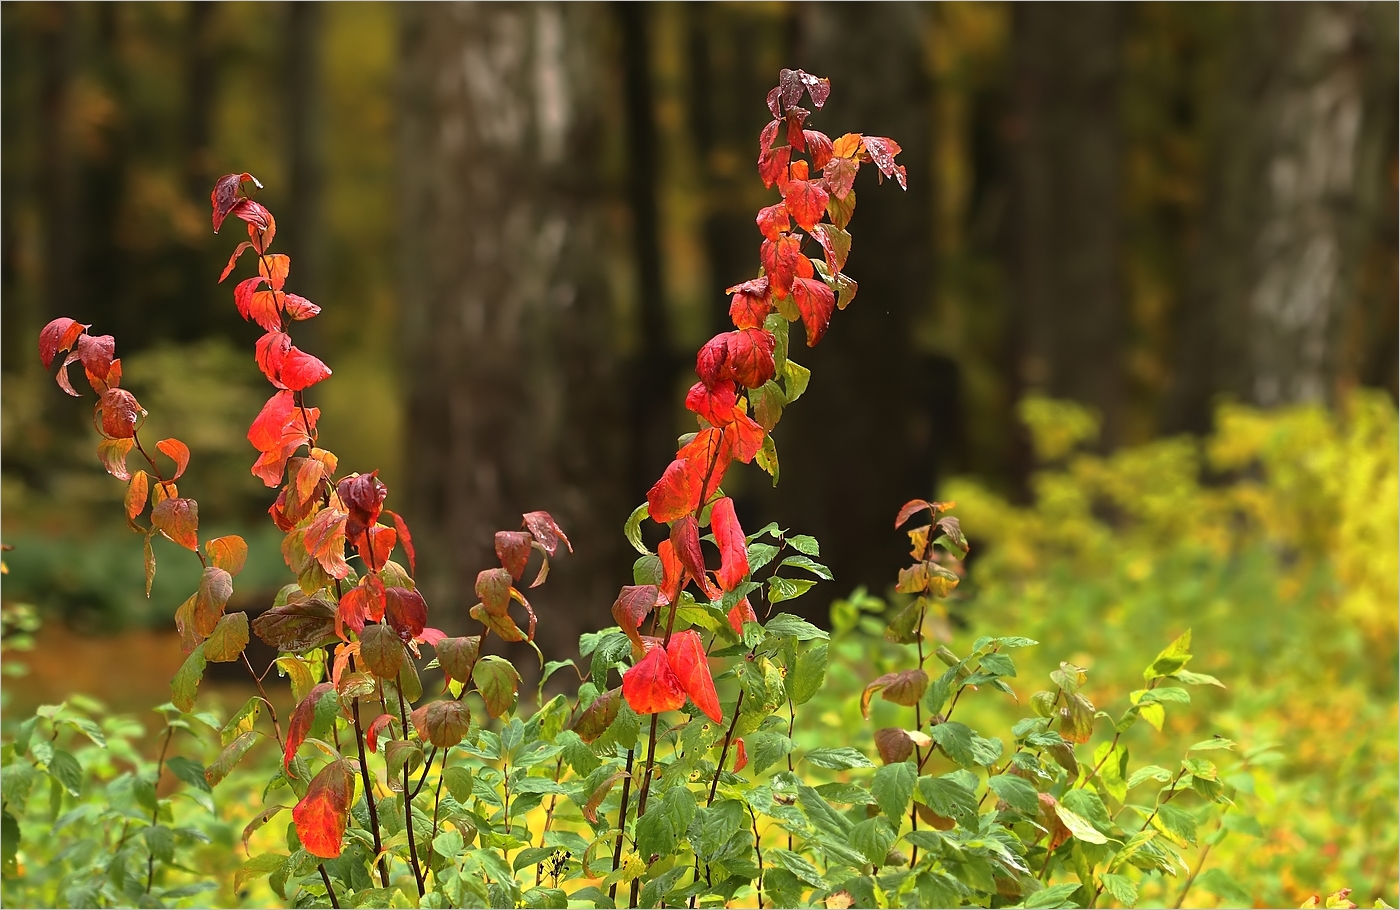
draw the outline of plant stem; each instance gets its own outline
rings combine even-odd
[[[423,787],[433,762],[437,758],[438,752],[438,748],[434,746],[426,762],[419,781],[412,794],[412,798],[416,798]]]
[[[1183,906],[1184,900],[1191,887],[1203,868],[1207,858],[1214,844],[1208,843],[1202,850],[1195,868],[1190,874],[1183,884],[1183,886],[1173,907],[1177,910]]]
[[[651,776],[654,764],[659,714],[653,713],[651,717],[646,765],[644,771],[639,797],[636,817],[639,821],[645,813],[650,789]],[[640,879],[633,879],[631,889],[629,908],[636,908],[640,890]]]
[[[733,717],[726,733],[719,761],[709,792],[706,804],[708,808],[713,802],[716,795],[718,781],[723,768],[736,726],[744,694],[741,688],[733,710]]]
[[[321,877],[326,887],[331,905],[335,910],[339,910],[339,904],[330,879],[323,863],[319,863],[318,867]]]
[[[168,725],[166,736],[158,760],[157,771],[153,789],[158,788],[163,769],[163,765],[175,728]],[[148,875],[145,892],[149,894],[153,883],[154,867],[154,853],[152,848],[148,857]],[[157,795],[151,824],[153,828],[158,824],[159,806],[159,799]]]
[[[353,699],[352,704],[352,714],[356,735],[356,740],[365,799],[369,815],[374,845],[382,886],[388,889],[390,882],[387,857],[382,855],[382,845],[375,798],[366,758],[365,741],[360,712],[359,699]],[[351,670],[356,669],[353,655],[350,659]]]
[[[615,845],[613,860],[613,871],[617,870],[620,866],[624,838],[630,788],[634,758],[634,749],[629,748],[625,767],[626,775],[623,780],[618,826],[618,833]],[[609,897],[614,899],[616,895],[617,883],[613,882],[609,889]]]
[[[409,772],[406,762],[402,770],[403,789],[402,793],[411,864],[420,898],[425,894],[423,875],[417,855],[412,815],[412,802],[409,792]],[[406,738],[409,727],[403,693],[399,689],[398,696],[401,723]]]
[[[757,899],[757,906],[762,909],[763,903],[763,862],[760,838],[756,820],[756,814],[750,805],[749,810],[751,816],[757,862],[759,873],[756,881]]]

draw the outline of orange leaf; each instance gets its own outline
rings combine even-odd
[[[347,626],[359,634],[365,627],[366,621],[382,619],[386,604],[382,583],[374,584],[379,580],[369,575],[370,580],[347,591],[340,597],[336,617],[336,627],[337,635],[343,638],[343,626]]]
[[[311,782],[306,795],[292,810],[298,838],[303,848],[312,855],[324,858],[336,858],[341,854],[343,838],[348,821],[351,800],[354,793],[354,775],[347,761],[337,760],[325,766]]]
[[[101,415],[101,433],[110,438],[134,438],[137,423],[142,411],[141,407],[134,396],[125,390],[113,387],[102,393],[95,408]]]
[[[170,498],[162,501],[152,509],[151,522],[165,536],[179,545],[191,550],[198,550],[198,505],[193,499],[183,498]]]
[[[837,158],[855,158],[861,149],[863,137],[859,134],[848,133],[834,140],[832,154]]]
[[[124,504],[128,518],[134,520],[144,509],[147,501],[149,489],[149,482],[148,475],[143,471],[137,471],[131,478],[124,499]]]
[[[723,717],[702,641],[698,633],[691,628],[674,634],[666,648],[669,664],[676,677],[693,702],[714,722],[722,723]]]
[[[729,497],[722,497],[713,505],[711,513],[711,528],[719,547],[721,555],[721,567],[716,574],[721,589],[727,592],[735,589],[749,573],[745,537],[736,517],[733,502]]]
[[[238,244],[229,259],[219,278],[219,283],[222,283],[227,278],[234,268],[238,260],[244,252],[251,248],[250,242],[245,241]]]
[[[182,476],[188,465],[190,458],[190,449],[181,441],[174,438],[167,438],[157,442],[156,446],[158,450],[169,457],[175,462],[176,472],[169,480],[177,480]]]
[[[97,448],[97,453],[106,471],[119,480],[127,480],[132,477],[126,464],[127,457],[134,444],[134,437],[102,439]]]
[[[761,209],[756,217],[756,222],[763,236],[770,240],[777,240],[781,233],[790,230],[791,222],[788,209],[783,201]]]
[[[231,575],[237,575],[245,565],[248,551],[246,541],[241,537],[235,534],[210,540],[205,544],[205,548],[213,565],[226,571]]]
[[[344,557],[346,512],[333,508],[326,508],[318,512],[306,530],[305,545],[308,554],[319,562],[324,570],[334,578],[342,579],[348,576],[351,571]]]
[[[679,709],[685,703],[686,691],[673,670],[664,649],[656,646],[645,657],[623,674],[622,685],[623,695],[634,712],[643,715]]]
[[[324,682],[313,687],[293,711],[288,723],[288,728],[284,751],[284,769],[288,769],[297,750],[307,737],[315,719],[316,707],[323,695],[334,690],[334,683]]]
[[[733,768],[733,772],[737,774],[747,766],[748,762],[748,758],[744,739],[741,737],[736,739],[736,748]]]
[[[829,194],[815,181],[794,179],[788,182],[785,203],[794,220],[805,230],[812,231],[825,213]],[[777,240],[775,235],[769,240]]]
[[[280,291],[283,287],[290,268],[290,257],[284,254],[271,254],[259,258],[259,274],[268,280],[273,289]]]
[[[742,625],[747,622],[758,622],[757,617],[747,597],[738,602],[728,613],[728,621],[735,634],[742,636]]]
[[[657,554],[662,564],[663,574],[662,582],[659,589],[658,604],[668,605],[678,598],[679,592],[683,586],[684,569],[669,539],[661,541],[657,549]]]
[[[767,277],[762,277],[728,288],[725,293],[733,295],[730,307],[730,316],[736,327],[741,329],[761,327],[772,308],[770,301],[769,281]]]
[[[698,581],[706,577],[706,569],[700,545],[698,523],[693,515],[687,514],[675,521],[670,528],[669,539],[679,560],[691,577]]]

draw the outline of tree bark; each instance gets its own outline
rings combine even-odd
[[[1385,146],[1393,148],[1394,91],[1368,91],[1368,68],[1388,66],[1388,80],[1393,90],[1394,38],[1372,25],[1385,12],[1365,4],[1302,3],[1250,5],[1242,9],[1239,36],[1214,132],[1208,208],[1192,269],[1177,358],[1176,380],[1167,421],[1169,429],[1205,431],[1220,393],[1261,406],[1333,400],[1342,376],[1339,343],[1348,308],[1356,301],[1358,267],[1376,230],[1375,213],[1394,188],[1385,186]]]
[[[1103,419],[1102,442],[1106,448],[1119,439],[1125,401],[1123,351],[1126,323],[1121,265],[1120,178],[1121,143],[1118,103],[1122,8],[1117,3],[1067,4],[1025,3],[1013,7],[1014,115],[1012,131],[1011,307],[1020,349],[1018,379],[1021,387],[1079,401],[1096,409]]]
[[[409,376],[409,518],[420,542],[420,570],[435,617],[464,627],[478,571],[494,566],[493,531],[518,527],[522,511],[549,510],[574,541],[575,555],[563,558],[534,602],[541,615],[539,645],[553,655],[574,653],[578,631],[603,625],[626,567],[619,531],[631,507],[622,493],[626,471],[625,400],[618,376],[602,260],[607,247],[603,206],[609,201],[601,155],[604,86],[598,67],[599,13],[588,4],[417,4],[403,7],[402,155],[404,335]]]

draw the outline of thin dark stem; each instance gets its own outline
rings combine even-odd
[[[752,807],[749,807],[752,823],[757,863],[759,871],[756,883],[758,908],[763,908],[763,862],[759,832],[757,826],[756,815]]]
[[[154,786],[158,788],[163,769],[163,765],[175,728],[168,725],[165,739],[158,759],[157,772]],[[155,857],[152,849],[148,857],[148,875],[145,892],[149,893],[153,884],[154,866]],[[158,824],[159,806],[159,800],[157,796],[151,824],[153,828]]]
[[[551,825],[557,804],[557,794],[552,794],[540,835],[539,847],[543,849],[546,836]],[[562,774],[562,756],[557,762],[553,780],[557,784]],[[536,885],[539,886],[542,882],[542,864],[536,864]]]
[[[728,751],[732,741],[734,730],[736,729],[738,717],[744,694],[741,689],[733,710],[733,717],[725,736],[719,761],[709,792],[706,805],[708,808],[713,802],[716,795],[718,782],[726,760]]]
[[[411,798],[416,798],[423,787],[433,762],[437,758],[438,752],[437,746],[433,746],[417,785],[413,791]]]
[[[425,894],[424,880],[417,854],[412,814],[412,800],[409,793],[409,772],[406,762],[402,770],[403,791],[402,791],[406,830],[408,839],[411,864],[420,898]],[[400,689],[398,697],[402,726],[406,737],[409,729],[404,696]]]
[[[366,758],[365,741],[358,698],[352,701],[352,714],[356,736],[360,768],[374,845],[382,886],[388,888],[390,883],[387,857],[383,855],[379,824],[373,788]],[[355,668],[354,657],[350,657],[350,666],[353,672]]]
[[[279,749],[283,749],[283,738],[276,711],[263,686],[261,677],[257,675],[248,658],[245,650],[239,654],[246,668],[254,680],[263,702],[267,705],[270,718],[273,723]]]
[[[650,789],[651,776],[654,764],[659,714],[652,713],[648,742],[648,751],[639,797],[636,817],[639,821],[645,813]],[[629,908],[635,908],[638,901],[641,883],[639,878],[632,881]]]
[[[339,904],[330,879],[323,862],[317,866],[321,876],[326,887],[331,905],[335,910],[339,910]]]
[[[629,748],[625,767],[626,775],[623,782],[618,824],[618,833],[615,845],[613,860],[613,871],[617,870],[620,866],[623,845],[635,749]],[[617,886],[616,881],[609,887],[609,898],[615,898]]]

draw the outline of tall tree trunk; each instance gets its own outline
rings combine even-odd
[[[1121,141],[1117,91],[1122,9],[1117,3],[1056,4],[1018,3],[1013,9],[1014,94],[1011,286],[1021,352],[1019,381],[1030,388],[1093,406],[1103,418],[1102,444],[1109,446],[1119,439],[1125,396],[1122,351],[1127,331],[1121,271],[1120,188]]]
[[[572,538],[576,553],[562,560],[539,595],[541,647],[554,654],[573,653],[578,631],[604,624],[627,563],[618,546],[629,506],[622,492],[627,465],[623,398],[613,354],[614,337],[603,272],[605,195],[601,157],[604,86],[598,70],[599,12],[588,4],[415,4],[403,7],[402,176],[404,266],[403,309],[409,391],[409,519],[416,529],[423,577],[435,617],[461,624],[472,603],[476,572],[494,566],[493,531],[518,527],[522,511],[548,509]]]
[[[1375,222],[1370,219],[1385,192],[1383,150],[1394,128],[1393,93],[1367,104],[1367,69],[1380,49],[1369,34],[1376,10],[1364,4],[1254,4],[1243,8],[1239,39],[1214,130],[1209,206],[1197,251],[1180,339],[1176,383],[1167,422],[1172,429],[1206,430],[1216,396],[1223,393],[1262,406],[1332,399],[1339,379],[1338,343],[1346,309],[1355,299],[1357,270]],[[1389,62],[1389,81],[1393,83],[1393,36],[1379,62]]]
[[[320,218],[323,160],[317,139],[322,133],[320,94],[320,56],[324,9],[318,3],[292,2],[287,4],[287,26],[284,35],[286,142],[290,196],[288,215],[287,251],[297,268],[297,285],[301,293],[313,300],[321,300],[322,236]],[[314,320],[307,324],[308,343],[315,345],[317,325]]]

